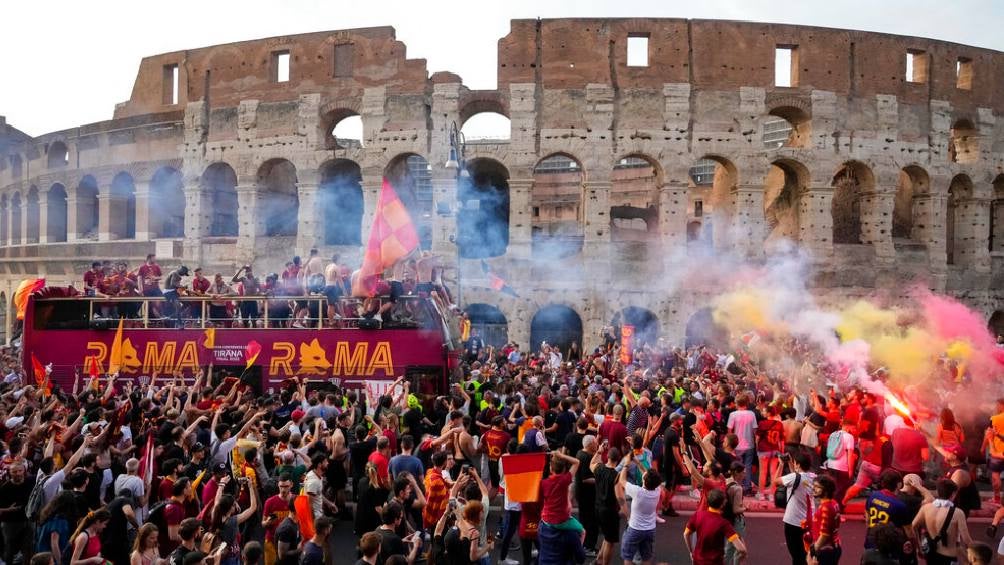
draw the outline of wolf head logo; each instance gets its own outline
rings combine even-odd
[[[327,360],[325,351],[319,343],[317,339],[313,339],[310,343],[301,343],[300,348],[300,373],[308,375],[323,375],[327,373],[332,364]]]

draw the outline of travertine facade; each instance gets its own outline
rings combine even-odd
[[[712,249],[764,261],[777,241],[790,238],[813,252],[817,269],[813,284],[824,299],[883,291],[896,297],[916,283],[958,296],[990,317],[1001,305],[1004,262],[1004,129],[1003,53],[921,38],[786,25],[673,19],[513,20],[510,34],[498,41],[498,89],[470,91],[454,73],[428,74],[424,60],[409,60],[390,27],[278,37],[143,58],[130,100],[115,107],[114,119],[31,138],[0,124],[0,289],[7,300],[18,279],[40,273],[56,283],[77,281],[91,258],[125,259],[135,266],[150,251],[167,264],[185,262],[224,272],[252,260],[260,272],[281,270],[284,261],[315,246],[355,262],[384,175],[399,186],[428,246],[454,263],[461,243],[462,302],[498,304],[509,324],[509,336],[527,345],[534,315],[551,305],[571,307],[580,317],[587,347],[601,328],[625,308],[644,309],[656,318],[663,334],[676,341],[713,288],[665,288],[683,263],[702,264]],[[450,128],[481,112],[499,112],[512,120],[509,140],[469,143],[464,146],[470,182],[443,166],[450,154]],[[332,138],[332,128],[343,119],[358,114],[364,129],[360,142]],[[480,258],[517,288],[519,299],[490,291]],[[628,66],[628,38],[642,38],[643,60]],[[792,63],[775,77],[777,50]]]

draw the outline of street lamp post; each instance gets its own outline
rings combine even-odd
[[[463,133],[459,129],[454,120],[450,125],[449,136],[450,149],[448,158],[444,165],[446,169],[456,171],[456,185],[459,193],[459,184],[462,179],[469,179],[470,174],[467,168],[465,153],[465,141]],[[462,283],[459,226],[459,214],[463,207],[463,201],[459,199],[458,195],[454,195],[457,197],[454,218],[455,233],[450,238],[455,245],[456,253],[455,257],[457,273],[457,305],[462,308]]]

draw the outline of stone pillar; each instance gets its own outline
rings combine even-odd
[[[532,238],[532,217],[531,196],[534,182],[532,178],[508,179],[510,200],[509,223],[509,242],[507,257],[517,260],[527,260],[531,258]]]
[[[579,261],[587,269],[586,276],[599,285],[604,285],[610,281],[610,210],[609,197],[612,184],[608,178],[603,180],[586,181],[584,185],[583,210],[583,251]]]
[[[255,256],[255,246],[257,238],[262,232],[262,223],[259,217],[259,198],[257,185],[251,178],[239,177],[236,189],[238,200],[238,217],[239,229],[236,254],[240,263],[248,264],[252,263]]]
[[[203,190],[198,176],[185,179],[183,187],[185,202],[185,230],[183,246],[183,257],[190,262],[197,265],[203,263],[202,240],[210,235],[213,218],[212,197],[210,192]]]
[[[138,180],[134,182],[135,193],[135,225],[136,229],[135,238],[138,241],[147,241],[160,235],[162,220],[157,210],[151,214],[150,205],[150,180]]]
[[[67,209],[67,242],[74,242],[79,240],[78,206],[78,201],[75,189],[68,191],[66,203]]]
[[[39,196],[38,209],[39,213],[38,220],[38,243],[43,244],[49,242],[48,226],[49,222],[48,213],[48,205],[49,189],[40,189],[38,194]]]
[[[764,191],[763,186],[751,185],[738,185],[731,190],[732,211],[732,220],[731,231],[734,237],[733,248],[743,256],[752,258],[762,256],[766,234],[766,224],[764,214]]]
[[[947,231],[946,215],[947,211],[947,197],[943,195],[924,194],[913,197],[914,217],[912,238],[926,244],[930,267],[935,272],[945,273],[946,268],[947,256],[945,235]]]
[[[664,257],[664,268],[672,268],[671,263],[674,257],[684,257],[687,243],[686,225],[687,221],[687,184],[673,182],[665,184],[659,189],[659,220],[660,240],[663,246]]]
[[[895,203],[896,187],[887,188],[882,187],[874,191],[863,192],[859,195],[860,215],[860,240],[862,244],[871,245],[874,249],[876,259],[883,263],[892,263],[895,259],[895,250],[892,238],[892,225],[893,211]]]
[[[21,245],[26,245],[30,243],[28,240],[28,224],[30,223],[27,192],[21,199],[21,209],[20,213],[21,217],[20,228],[20,238]]]
[[[324,241],[324,220],[319,195],[319,183],[308,181],[297,181],[297,192],[299,204],[296,253],[303,257],[308,257],[309,249],[321,246]]]
[[[360,239],[364,248],[368,244],[369,233],[372,225],[379,196],[382,184],[382,173],[372,175],[364,173],[361,184],[363,195],[364,205],[363,216],[361,224],[362,233]]]
[[[987,243],[989,239],[989,225],[990,203],[989,199],[976,197],[972,197],[960,201],[955,209],[956,214],[954,228],[955,234],[954,265],[971,268],[979,272],[990,272],[990,257]]]
[[[827,257],[831,256],[833,251],[832,240],[833,223],[832,218],[832,210],[833,188],[829,186],[812,186],[802,192],[799,198],[799,241],[802,246],[812,252],[816,258]]]
[[[457,198],[457,188],[458,180],[453,170],[435,170],[431,180],[433,194],[432,217],[432,250],[446,258],[451,258],[456,256],[458,252],[457,238],[459,237],[458,231],[457,216],[465,212],[459,206]],[[449,241],[452,235],[454,242]]]

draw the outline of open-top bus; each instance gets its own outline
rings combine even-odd
[[[210,319],[210,297],[183,297],[177,318],[159,316],[171,306],[162,298],[106,298],[67,296],[64,288],[45,288],[30,297],[24,318],[23,361],[26,374],[32,375],[32,355],[43,365],[52,365],[51,382],[69,390],[76,374],[105,373],[112,362],[120,366],[120,378],[137,378],[143,375],[180,373],[189,378],[212,365],[213,373],[238,376],[262,392],[276,388],[289,378],[304,379],[315,387],[328,383],[347,388],[365,388],[372,394],[382,394],[396,378],[403,376],[411,383],[411,391],[423,397],[445,394],[460,354],[458,320],[446,305],[434,298],[402,295],[383,313],[383,321],[359,315],[361,301],[343,297],[329,310],[324,296],[282,297],[226,297],[229,308],[227,318]],[[277,301],[310,314],[299,318],[269,318]],[[252,301],[261,305],[259,317],[243,318],[239,303]],[[119,324],[123,327],[118,359],[110,359]]]

